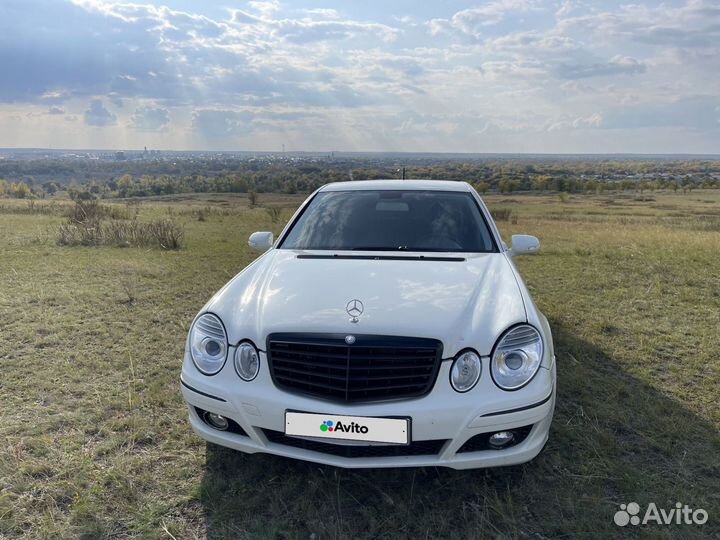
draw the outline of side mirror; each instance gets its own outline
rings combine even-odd
[[[252,249],[260,251],[266,251],[272,247],[274,240],[274,236],[272,232],[255,232],[249,236],[248,244]]]
[[[528,235],[512,235],[512,244],[510,250],[510,255],[513,256],[534,254],[538,252],[540,247],[540,242],[536,237]]]

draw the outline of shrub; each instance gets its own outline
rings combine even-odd
[[[491,215],[495,221],[509,221],[512,215],[512,210],[507,208],[502,208],[498,209],[491,210]]]
[[[145,247],[158,247],[162,249],[181,249],[184,238],[184,231],[182,227],[169,219],[162,219],[150,222],[141,222],[135,219],[112,219],[105,221],[105,217],[122,216],[127,216],[128,212],[119,207],[107,207],[99,204],[95,201],[77,201],[70,213],[67,222],[59,225],[57,231],[57,241],[59,245],[73,246],[77,245],[90,246]]]
[[[73,245],[83,245],[90,246],[99,245],[99,222],[93,223],[85,222],[87,223],[64,223],[59,225],[57,231],[57,243],[60,245],[72,246]]]
[[[182,247],[184,239],[184,229],[179,225],[167,219],[152,222],[147,224],[153,242],[157,242],[160,248],[165,249],[171,249],[176,250]]]
[[[92,199],[88,200],[76,200],[74,205],[71,206],[68,213],[69,223],[95,223],[105,218],[118,219],[130,219],[130,212],[128,208],[124,208],[116,205],[104,205],[99,203],[97,199]]]
[[[91,200],[77,200],[74,205],[70,207],[68,214],[68,221],[71,223],[81,224],[94,222],[98,221],[104,217],[105,207],[93,199]]]
[[[486,182],[482,181],[475,184],[474,185],[475,190],[479,193],[482,194],[488,193],[487,192],[489,188],[489,184]]]
[[[270,217],[272,223],[278,223],[280,220],[282,213],[282,208],[278,207],[267,207],[266,210]]]

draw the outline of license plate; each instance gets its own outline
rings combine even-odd
[[[409,419],[351,416],[342,416],[336,415],[293,412],[287,411],[286,416],[285,435],[311,437],[331,440],[333,439],[342,440],[397,444],[409,444]]]

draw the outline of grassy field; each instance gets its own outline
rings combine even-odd
[[[191,433],[179,389],[179,373],[185,336],[194,313],[222,285],[254,258],[245,240],[253,230],[280,230],[290,209],[273,222],[269,211],[249,208],[245,198],[220,196],[148,201],[128,209],[144,220],[167,216],[185,226],[186,248],[179,251],[139,248],[57,247],[53,231],[62,220],[62,205],[29,207],[26,202],[0,200],[0,415],[0,538],[249,538],[373,538],[719,538],[720,529],[720,192],[707,190],[686,194],[575,196],[487,196],[491,209],[511,209],[511,217],[498,223],[508,243],[511,233],[532,233],[541,239],[542,253],[517,261],[539,307],[549,317],[556,339],[559,394],[551,438],[544,452],[533,463],[513,468],[459,472],[447,469],[348,471],[263,455],[247,456],[207,445]],[[633,501],[671,510],[678,501],[710,513],[706,525],[617,527],[612,521],[619,504]],[[295,206],[300,198],[260,195],[260,204]]]

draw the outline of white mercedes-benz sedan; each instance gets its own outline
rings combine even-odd
[[[461,182],[387,180],[333,183],[316,190],[300,207],[276,241],[270,231],[252,234],[248,245],[265,253],[234,277],[198,313],[188,334],[180,383],[194,431],[207,441],[249,453],[261,452],[343,467],[445,466],[459,469],[519,464],[533,459],[546,443],[554,409],[556,372],[552,338],[548,322],[536,307],[512,260],[514,256],[538,252],[540,242],[532,236],[515,235],[508,249],[481,198],[470,185]]]

